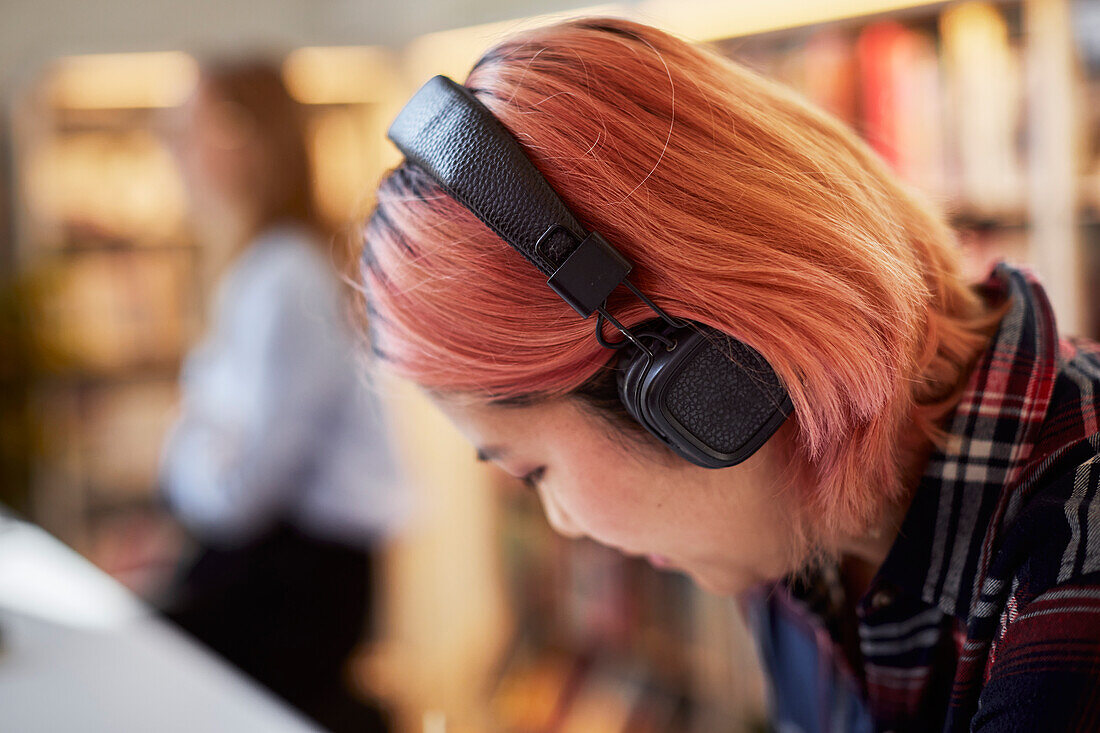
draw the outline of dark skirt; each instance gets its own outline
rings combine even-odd
[[[331,731],[388,731],[383,713],[348,690],[344,665],[370,625],[377,562],[369,550],[319,539],[283,523],[250,543],[234,548],[205,547],[194,562],[182,572],[165,613],[174,622],[244,672]]]

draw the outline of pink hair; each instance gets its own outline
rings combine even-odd
[[[526,32],[488,50],[465,83],[503,123],[587,228],[596,230],[636,264],[632,280],[667,312],[721,329],[753,346],[768,359],[792,395],[796,426],[788,452],[796,460],[807,512],[821,537],[862,529],[905,491],[900,471],[919,436],[942,439],[936,424],[953,406],[958,394],[942,394],[964,378],[971,356],[1001,315],[986,313],[980,299],[962,280],[954,236],[941,219],[902,186],[870,149],[846,128],[783,88],[710,51],[632,21],[588,18]],[[588,381],[612,356],[593,338],[593,320],[583,321],[545,285],[545,277],[416,168],[402,165],[384,179],[366,235],[364,278],[369,295],[375,348],[401,373],[431,390],[471,393],[487,399],[564,396]],[[629,325],[653,315],[626,295],[615,295],[610,310]]]

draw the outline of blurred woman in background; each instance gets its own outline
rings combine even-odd
[[[174,513],[196,538],[203,550],[182,577],[167,612],[181,626],[331,730],[383,730],[382,716],[347,694],[342,667],[359,640],[372,604],[377,549],[401,511],[397,474],[377,399],[359,375],[327,233],[313,203],[302,112],[286,91],[277,70],[259,62],[208,69],[188,106],[176,143],[195,206],[196,230],[208,241],[228,242],[229,268],[219,284],[210,332],[186,360],[182,375],[182,412],[163,453],[162,488]]]

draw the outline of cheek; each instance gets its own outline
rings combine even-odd
[[[577,525],[596,540],[633,550],[644,549],[643,538],[651,537],[658,524],[658,509],[654,484],[661,479],[655,468],[642,467],[635,458],[625,456],[618,447],[597,441],[579,441],[574,444],[565,470],[549,486],[552,497]]]
[[[563,448],[558,464],[558,474],[547,484],[552,498],[588,535],[598,540],[614,540],[630,534],[629,529],[637,526],[640,512],[645,506],[640,498],[646,493],[639,484],[634,462],[613,447],[604,436],[580,435]]]
[[[627,491],[616,484],[615,477],[605,475],[600,478],[590,475],[563,483],[559,489],[556,485],[552,491],[552,499],[584,533],[601,542],[621,544],[630,527],[637,526],[636,505]]]

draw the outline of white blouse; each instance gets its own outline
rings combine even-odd
[[[366,545],[393,530],[406,512],[406,499],[379,400],[359,365],[358,349],[344,320],[335,272],[307,229],[283,224],[263,232],[240,257],[218,287],[212,329],[185,362],[181,378],[182,413],[164,448],[161,484],[178,517],[196,533],[213,541],[236,543],[247,540],[276,520],[287,520],[318,537]]]

